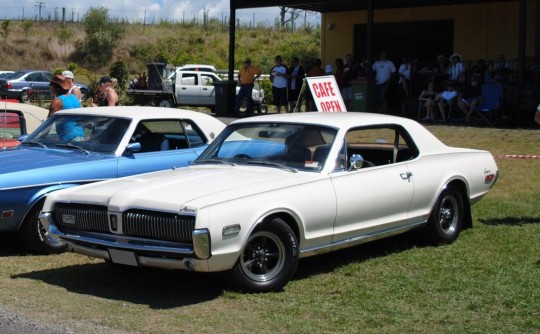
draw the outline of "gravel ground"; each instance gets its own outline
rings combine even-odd
[[[46,326],[37,322],[26,319],[9,313],[0,307],[0,333],[5,334],[70,334],[75,333],[74,331],[55,326]]]

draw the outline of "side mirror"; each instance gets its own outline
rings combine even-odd
[[[126,146],[125,153],[129,155],[135,152],[137,152],[141,151],[141,144],[138,142],[132,142],[134,143],[130,143]]]
[[[349,170],[356,170],[362,168],[364,160],[362,156],[359,154],[353,154],[350,158],[349,162],[350,168],[349,166]]]

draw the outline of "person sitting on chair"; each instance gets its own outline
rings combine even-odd
[[[471,115],[473,115],[475,109],[481,102],[481,89],[480,80],[479,76],[474,75],[471,79],[470,85],[465,88],[464,92],[460,92],[458,101],[457,102],[458,108],[466,115],[465,121],[469,124]]]
[[[435,101],[437,104],[441,115],[443,120],[446,120],[445,109],[454,105],[457,98],[457,92],[455,89],[454,83],[450,81],[446,90],[442,92],[436,97]]]

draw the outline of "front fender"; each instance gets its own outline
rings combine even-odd
[[[0,220],[0,231],[18,231],[23,222],[27,217],[36,204],[43,200],[47,194],[60,190],[65,189],[84,184],[86,183],[66,183],[64,184],[59,184],[49,185],[42,187],[27,187],[4,189],[0,190],[0,213],[2,213]]]

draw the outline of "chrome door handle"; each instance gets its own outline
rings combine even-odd
[[[413,175],[412,172],[407,172],[405,173],[400,173],[401,178],[404,180],[410,180],[410,179],[412,176]]]

